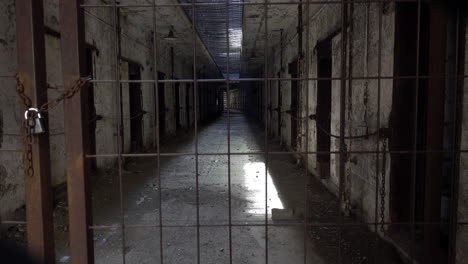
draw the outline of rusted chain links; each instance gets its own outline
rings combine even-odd
[[[365,138],[378,134],[378,131],[370,133],[368,133],[363,135],[349,136],[344,136],[344,139],[358,139]],[[341,136],[335,135],[332,134],[319,125],[317,123],[317,127],[324,133],[331,137],[336,138],[341,138]]]
[[[44,113],[55,107],[62,101],[73,96],[84,87],[89,84],[90,78],[79,78],[70,88],[63,91],[60,96],[51,101],[44,104],[36,111],[32,111],[28,110],[32,107],[32,101],[26,94],[24,85],[20,78],[18,74],[15,75],[16,83],[16,89],[19,96],[23,104],[27,110],[25,114],[25,118],[22,122],[23,136],[23,141],[24,147],[23,154],[24,158],[27,162],[27,166],[24,167],[25,174],[29,177],[34,176],[33,157],[32,149],[33,139],[32,129],[36,126],[36,119],[40,113]],[[48,88],[59,90],[58,87],[54,87],[48,84],[47,83]]]
[[[380,220],[381,226],[380,224],[380,229],[383,234],[385,234],[386,230],[385,229],[385,208],[386,188],[386,154],[385,152],[387,147],[387,143],[386,139],[383,139],[383,149],[382,160],[381,173],[380,194]]]

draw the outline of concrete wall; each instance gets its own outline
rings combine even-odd
[[[24,204],[24,183],[23,179],[20,124],[22,119],[21,106],[16,93],[14,79],[0,77],[0,205],[0,217],[7,218],[18,208]],[[151,29],[152,21],[143,22],[148,26],[143,26],[135,19],[142,18],[141,14],[135,15],[122,9],[120,18],[121,28],[121,54],[122,58],[119,62],[119,78],[123,81],[121,85],[123,106],[122,110],[123,120],[124,152],[130,152],[130,130],[129,84],[124,81],[128,79],[129,61],[140,65],[141,77],[144,81],[154,79],[153,48]],[[112,9],[106,8],[87,8],[85,12],[86,40],[88,46],[92,47],[93,79],[102,80],[115,80],[115,30]],[[114,83],[99,82],[93,84],[96,114],[102,116],[102,120],[96,121],[96,153],[101,154],[117,153],[119,144],[118,133],[119,113],[118,90]],[[45,25],[54,33],[46,35],[47,79],[51,85],[62,85],[60,36],[59,31],[59,0],[46,0],[44,4],[45,14]],[[14,0],[0,1],[0,12],[7,15],[0,16],[0,75],[15,75],[16,69],[15,8]],[[65,168],[64,116],[62,104],[49,112],[49,125],[52,180],[54,187],[66,181]],[[154,86],[151,82],[141,83],[143,111],[147,112],[143,117],[143,151],[154,149],[156,137]],[[165,84],[165,100],[167,108],[165,130],[168,136],[176,131],[175,116],[175,89],[173,84]],[[174,77],[180,79],[190,79],[192,75],[191,54],[183,53],[175,46],[174,69]],[[157,32],[158,50],[158,70],[166,75],[166,79],[171,78],[170,44],[162,40],[159,36],[165,34]],[[188,84],[180,84],[180,95],[182,109],[180,121],[182,126],[187,128],[193,126],[193,87],[189,91],[191,99],[190,113],[191,117],[187,118],[185,101],[186,85],[193,86]],[[199,40],[199,60],[206,65],[207,70],[212,69],[214,64],[203,45]],[[101,171],[115,168],[115,158],[97,158],[97,165]],[[174,8],[172,17],[177,18],[182,27],[190,27],[189,22],[180,10]],[[56,91],[49,89],[48,94],[49,99],[55,98],[60,94]]]
[[[355,5],[352,17],[353,24],[347,29],[349,34],[347,52],[352,51],[352,63],[347,62],[347,71],[351,70],[354,77],[378,76],[378,16],[377,5],[372,5],[368,8],[364,5]],[[317,55],[315,47],[317,43],[324,39],[332,37],[332,78],[341,78],[341,32],[335,33],[341,29],[341,5],[326,5],[321,7],[311,8],[309,16],[310,20],[309,41],[310,57],[299,61],[302,74],[311,78],[317,78]],[[375,155],[369,154],[350,154],[347,158],[345,164],[346,185],[345,196],[350,209],[354,209],[364,216],[365,221],[374,221],[375,187]],[[346,135],[359,135],[375,131],[377,127],[377,118],[378,84],[376,80],[353,80],[351,90],[346,84],[346,115],[345,127]],[[295,32],[296,22],[285,29],[284,44],[283,49],[276,47],[271,50],[273,54],[269,76],[276,76],[282,67],[286,70],[281,73],[281,78],[289,78],[293,77],[288,73],[288,64],[296,60],[298,56],[298,38]],[[381,43],[382,57],[381,76],[393,76],[393,50],[394,14],[391,8],[382,18],[382,31],[386,33]],[[281,139],[287,146],[291,146],[291,115],[284,112],[290,109],[291,101],[291,81],[281,81],[282,110],[281,119]],[[305,117],[315,113],[317,104],[317,80],[310,80],[308,84],[309,91],[306,90],[306,81],[302,82],[299,94],[301,107],[299,117]],[[308,119],[301,119],[298,123],[299,127],[298,136],[298,150],[306,151],[306,141],[308,151],[316,151],[316,136],[317,130],[315,121]],[[339,135],[340,127],[340,100],[341,80],[332,80],[331,134]],[[380,127],[387,127],[391,104],[392,81],[382,80],[380,84],[381,89],[380,110]],[[338,194],[339,172],[339,155],[331,155],[330,176],[322,181],[332,192]],[[366,150],[374,150],[377,143],[375,136],[359,140],[346,140],[346,148],[351,151]],[[270,103],[275,109],[278,105],[278,82],[272,84]],[[308,156],[308,165],[312,172],[316,172],[318,168],[317,157],[312,154]],[[277,131],[277,123],[278,114],[273,113],[269,129]],[[339,151],[339,139],[331,138],[331,151]],[[305,52],[306,38],[306,28],[303,32],[303,46]],[[388,178],[389,157],[387,157],[386,176]],[[307,59],[309,63],[309,72],[305,74]],[[279,62],[283,51],[284,63]],[[306,109],[306,97],[308,93],[308,109]]]

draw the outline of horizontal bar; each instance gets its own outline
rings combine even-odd
[[[150,79],[142,80],[120,80],[121,83],[188,83],[194,83],[195,81],[199,83],[206,83],[247,82],[255,82],[274,81],[304,81],[308,80],[310,81],[317,80],[315,81],[330,80],[343,80],[339,77],[323,78],[314,77],[306,78],[289,78],[267,77],[262,78],[257,78],[219,79],[182,79],[160,80],[154,80]],[[463,75],[455,76],[457,75],[447,76],[425,76],[422,75],[418,76],[368,76],[346,77],[345,80],[385,80],[426,79],[452,79],[461,78],[465,79],[468,78],[468,75]],[[89,81],[95,83],[115,83],[117,80],[105,79],[97,79]]]
[[[231,225],[227,224],[194,224],[172,225],[126,225],[122,227],[121,225],[103,225],[89,226],[89,229],[120,229],[155,228],[185,228],[208,227],[230,227],[228,226],[237,227],[264,227],[265,225],[264,221],[260,221],[263,222],[258,224],[254,223],[237,224],[233,223]],[[305,225],[313,227],[333,227],[346,226],[350,227],[363,226],[385,225],[390,226],[401,225],[412,225],[412,222],[394,222],[396,223],[388,222],[350,222],[346,223],[334,222],[309,222]],[[268,226],[284,227],[288,227],[293,226],[303,227],[305,223],[303,222],[297,222],[291,223],[285,222],[281,223],[269,222]],[[448,225],[451,223],[445,222],[415,222],[414,224],[423,226],[432,225],[441,225],[445,224]],[[468,222],[458,222],[458,225],[468,225]]]
[[[289,152],[285,151],[281,152],[267,151],[269,152],[238,152],[200,153],[196,153],[192,152],[188,153],[141,153],[123,154],[119,154],[123,157],[157,157],[158,155],[163,156],[169,157],[176,156],[194,156],[196,155],[205,156],[236,155],[262,155],[266,154],[279,155],[288,155],[297,154],[301,155],[312,154],[341,154],[341,151],[310,151],[306,152],[294,151]],[[382,150],[377,153],[386,154],[418,154],[441,153],[449,152],[451,151],[437,150],[424,150],[418,151],[412,150],[390,151],[384,151]],[[120,155],[118,154],[89,154],[85,156],[88,158],[117,157]],[[342,154],[376,154],[378,151],[354,151],[350,150]],[[460,150],[460,153],[467,153],[468,150]]]
[[[83,4],[79,7],[86,8],[110,8],[115,6],[125,8],[134,7],[132,8],[139,7],[145,8],[152,7],[189,7],[196,6],[194,7],[213,6],[223,6],[223,7],[227,5],[232,6],[252,6],[275,5],[283,5],[316,4],[331,4],[354,3],[381,3],[383,0],[351,0],[347,1],[333,0],[329,1],[325,0],[313,1],[306,1],[301,2],[299,1],[277,2],[227,2],[229,3],[223,2],[187,3],[167,4],[158,4],[154,5],[150,4],[119,4],[115,5],[109,4]],[[386,0],[385,3],[395,3],[399,2],[410,3],[417,3],[419,0]]]
[[[0,152],[23,152],[23,150],[21,149],[0,149]]]
[[[11,225],[9,224],[16,225],[24,225],[28,223],[25,221],[8,220],[3,220],[5,221],[0,221],[0,224]]]

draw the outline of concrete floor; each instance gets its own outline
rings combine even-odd
[[[94,234],[96,263],[122,263],[125,256],[125,263],[160,263],[160,229],[156,227],[141,227],[145,225],[158,225],[162,214],[162,224],[170,226],[162,229],[162,250],[164,263],[197,263],[197,251],[200,251],[200,263],[229,263],[228,155],[199,155],[198,160],[199,184],[199,244],[197,241],[197,210],[195,173],[197,168],[194,156],[161,157],[161,209],[159,201],[159,182],[157,176],[157,159],[153,157],[135,158],[126,161],[127,165],[122,175],[122,204],[119,199],[120,187],[118,173],[114,172],[97,176],[93,188],[93,220],[95,226],[117,226],[95,229]],[[331,226],[312,227],[307,229],[309,235],[305,237],[305,229],[303,225],[306,185],[304,169],[296,166],[294,157],[290,155],[271,155],[268,160],[267,189],[265,194],[265,155],[230,155],[232,233],[232,263],[265,263],[268,252],[268,263],[304,263],[304,255],[309,263],[338,263],[338,228]],[[398,257],[386,244],[381,242],[366,228],[359,227],[351,232],[342,229],[341,263],[385,263],[399,263]],[[248,121],[241,113],[233,113],[231,119],[231,152],[260,151],[264,142],[262,128]],[[324,222],[337,221],[339,216],[338,201],[319,182],[309,177],[308,207],[312,208],[308,213],[311,222]],[[199,129],[198,152],[203,153],[218,153],[227,152],[227,117],[225,115]],[[57,219],[57,261],[63,263],[69,262],[66,221],[66,205],[60,204],[56,212]],[[161,152],[174,153],[194,152],[195,142],[193,135],[184,135],[164,143]],[[122,215],[125,225],[132,226],[124,231],[118,227],[122,222]],[[271,142],[270,150],[281,150],[277,143]],[[284,209],[279,214],[272,218],[273,208]],[[266,250],[266,229],[264,225],[268,220],[268,245]],[[265,197],[269,205],[265,211]]]

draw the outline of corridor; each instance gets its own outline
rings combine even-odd
[[[19,245],[40,263],[99,264],[103,263],[216,264],[329,264],[414,263],[433,264],[468,264],[468,202],[468,110],[466,77],[468,73],[468,13],[463,7],[434,0],[418,1],[203,0],[1,0],[0,12],[9,15],[0,17],[0,240]]]
[[[159,205],[159,181],[157,177],[157,157],[129,159],[122,175],[123,196],[122,203],[124,214],[122,223],[119,195],[119,180],[117,169],[111,173],[96,176],[97,180],[93,182],[93,217],[95,257],[96,263],[122,263],[124,251],[126,263],[152,263],[160,258],[160,234],[158,226],[161,213],[163,226],[162,249],[164,263],[196,263],[197,253],[200,249],[200,263],[229,263],[229,219],[228,164],[227,155],[204,155],[208,153],[221,153],[227,151],[227,114],[201,127],[198,136],[199,152],[198,161],[199,183],[199,250],[197,246],[197,220],[196,165],[194,156],[161,157],[161,211]],[[305,237],[304,221],[305,189],[304,170],[296,165],[292,154],[279,154],[269,155],[268,163],[267,194],[265,192],[265,156],[260,154],[244,155],[232,154],[230,162],[231,177],[232,263],[265,263],[268,241],[268,263],[304,263],[304,238],[306,242],[307,263],[338,263],[338,238],[340,231],[332,222],[339,221],[338,200],[330,193],[311,175],[308,179],[309,196],[307,200],[310,210],[308,214],[309,222],[318,224],[309,228]],[[400,263],[397,254],[362,225],[341,228],[342,263],[367,263],[377,259],[379,263]],[[262,128],[253,122],[240,112],[232,112],[231,117],[231,153],[263,151],[264,136]],[[192,133],[177,136],[177,141],[166,142],[162,148],[162,153],[190,153],[196,144]],[[57,262],[68,263],[68,247],[58,247]],[[66,240],[68,236],[60,227],[68,222],[60,217],[56,229],[58,237]],[[265,229],[265,200],[266,194],[268,198],[268,227]],[[282,151],[277,142],[270,142],[269,151]],[[123,234],[119,224],[124,224],[126,228]],[[58,241],[57,245],[69,245],[63,241]],[[353,218],[345,218],[346,222],[353,223]],[[350,243],[358,238],[362,243]],[[379,242],[377,251],[374,243]]]

